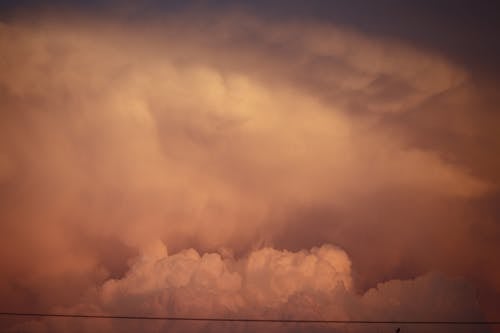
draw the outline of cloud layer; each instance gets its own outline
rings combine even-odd
[[[361,295],[353,293],[349,258],[345,252],[330,245],[298,252],[280,251],[270,248],[257,249],[244,259],[236,260],[222,256],[218,253],[207,253],[200,255],[195,249],[188,249],[169,256],[161,241],[149,245],[136,260],[122,279],[110,279],[87,297],[87,301],[71,308],[59,309],[59,312],[105,314],[114,313],[138,315],[219,318],[298,319],[318,320],[334,318],[338,320],[421,320],[425,321],[468,320],[480,320],[481,316],[473,289],[460,279],[450,279],[440,275],[430,274],[406,281],[395,280],[383,283]],[[78,328],[84,331],[88,329],[125,332],[142,331],[184,331],[189,330],[198,331],[225,330],[246,332],[256,330],[255,325],[266,325],[263,330],[280,331],[293,331],[301,328],[296,324],[236,324],[228,328],[225,324],[172,322],[161,322],[153,324],[146,322],[123,322],[115,320],[100,320],[86,327],[73,319],[23,323],[17,328],[51,332]],[[311,328],[320,331],[345,331],[345,325],[316,325]],[[347,327],[347,329],[362,332],[367,327]],[[429,326],[420,331],[434,331],[435,327]]]

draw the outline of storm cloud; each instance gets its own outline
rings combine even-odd
[[[474,134],[487,120],[472,117],[469,109],[483,102],[467,70],[437,55],[394,40],[376,38],[329,24],[294,20],[275,22],[236,11],[209,15],[196,11],[149,21],[128,22],[119,17],[100,19],[78,14],[15,17],[0,24],[0,97],[2,121],[0,125],[0,251],[2,308],[10,309],[40,309],[110,313],[142,313],[211,316],[252,316],[360,319],[444,319],[482,318],[496,311],[496,305],[480,298],[480,293],[499,294],[500,271],[492,254],[499,250],[494,236],[486,240],[473,230],[482,229],[481,235],[498,235],[499,226],[480,209],[498,193],[496,171],[484,168],[494,147],[486,147],[472,156]],[[15,327],[56,330],[59,324],[29,322]],[[124,331],[111,322],[109,328]]]

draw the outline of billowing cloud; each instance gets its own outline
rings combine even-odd
[[[334,318],[338,320],[416,320],[431,321],[456,320],[477,320],[481,317],[474,291],[462,279],[451,279],[435,274],[430,274],[407,281],[395,280],[383,283],[359,296],[352,291],[350,269],[351,264],[345,252],[330,245],[297,252],[280,251],[270,248],[265,248],[252,252],[248,257],[238,260],[215,253],[199,254],[195,249],[188,249],[169,256],[160,241],[151,244],[136,260],[122,279],[110,279],[89,296],[91,303],[83,303],[65,311],[83,313],[112,313],[186,317],[283,319],[296,318],[315,320]],[[129,323],[113,320],[104,320],[90,327],[125,332],[140,329],[184,331],[190,324],[165,322],[149,326],[148,322]],[[80,321],[66,320],[62,321],[29,322],[20,325],[19,329],[32,327],[48,331],[64,330],[68,327],[86,329]],[[315,325],[319,331],[346,330],[344,325]],[[217,329],[217,325],[195,323],[194,328],[201,331]],[[283,324],[270,330],[285,331],[298,329],[290,324]],[[256,324],[248,324],[242,327],[232,327],[230,331],[251,331]],[[354,326],[355,332],[367,328]]]
[[[268,307],[279,316],[315,316],[301,305],[306,301],[327,311],[320,316],[337,315],[349,318],[390,314],[427,313],[425,304],[468,289],[435,275],[416,277],[434,269],[475,279],[477,273],[489,271],[489,261],[471,268],[475,255],[462,262],[461,255],[497,246],[466,237],[473,224],[467,204],[495,190],[496,183],[445,157],[440,150],[418,146],[392,121],[466,85],[467,73],[440,58],[392,41],[374,40],[335,27],[303,22],[274,23],[235,13],[216,16],[188,14],[155,22],[124,23],[121,19],[104,20],[51,17],[36,20],[14,19],[0,25],[0,100],[2,105],[0,131],[1,294],[8,308],[75,309],[77,303],[101,311],[139,311],[158,313],[235,314],[263,315]],[[455,304],[443,304],[435,313],[451,318],[468,309],[478,316],[469,291]],[[485,279],[498,293],[498,270]],[[415,294],[429,295],[412,308],[408,301]],[[405,282],[377,283],[397,278],[416,278]],[[136,262],[129,264],[144,248],[152,248]],[[347,253],[332,246],[316,247],[324,243],[340,245]],[[161,242],[168,245],[169,257]]]

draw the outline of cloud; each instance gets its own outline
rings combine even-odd
[[[351,287],[350,262],[347,256],[343,251],[331,246],[325,246],[295,253],[267,248],[254,251],[245,260],[223,259],[219,253],[208,253],[201,255],[194,249],[187,249],[170,256],[160,257],[142,255],[132,266],[123,279],[109,280],[100,289],[100,299],[105,308],[119,308],[123,306],[134,309],[136,304],[148,304],[153,307],[143,309],[148,313],[161,313],[203,315],[221,315],[253,309],[252,311],[278,307],[294,295],[303,292],[331,292],[338,288],[346,289]],[[149,296],[160,296],[164,300],[164,304],[149,304]]]
[[[97,290],[91,303],[81,304],[62,311],[111,314],[138,314],[162,316],[229,318],[261,318],[280,319],[297,318],[315,320],[327,319],[348,320],[446,320],[478,320],[480,314],[474,291],[462,279],[452,279],[436,274],[430,274],[406,281],[394,280],[382,283],[362,295],[354,293],[351,286],[350,260],[345,252],[331,245],[327,245],[297,252],[265,248],[252,252],[248,257],[237,260],[222,257],[219,253],[207,253],[200,255],[195,249],[187,249],[169,256],[159,241],[135,260],[123,279],[110,279]],[[69,327],[86,330],[82,324],[69,320],[65,323],[46,321],[44,329],[51,332]],[[137,326],[117,321],[107,321],[105,328],[110,331],[133,331]],[[164,322],[150,327],[151,331],[161,331],[167,328],[174,331],[184,331],[187,325]],[[205,323],[193,330],[224,329],[224,324],[214,325]],[[297,329],[296,325],[269,328],[278,331],[288,331]],[[228,330],[245,331],[253,327],[241,327],[237,325]],[[330,330],[331,328],[319,326],[319,331]],[[143,330],[149,323],[138,323]],[[363,332],[364,327],[353,327]],[[342,330],[346,327],[332,327]]]
[[[154,22],[124,22],[118,18],[105,20],[74,16],[30,20],[19,18],[0,24],[0,100],[2,105],[0,131],[0,236],[2,277],[0,291],[10,309],[73,307],[93,289],[101,290],[94,308],[160,310],[170,307],[197,312],[251,310],[250,303],[259,314],[265,303],[280,314],[298,315],[305,298],[317,305],[323,294],[338,293],[337,282],[342,282],[345,302],[338,306],[343,312],[352,298],[356,309],[377,308],[369,302],[379,302],[383,312],[391,308],[382,300],[393,291],[372,291],[359,298],[357,293],[393,278],[412,278],[434,269],[467,276],[472,269],[457,259],[457,246],[465,237],[470,248],[490,246],[466,238],[472,224],[461,211],[449,209],[480,198],[496,188],[494,183],[443,157],[440,150],[412,145],[407,134],[398,132],[387,119],[410,113],[464,83],[468,74],[440,58],[392,41],[370,39],[335,27],[304,22],[274,23],[236,13],[215,16],[187,15]],[[128,266],[135,254],[150,246],[142,260]],[[328,246],[305,251],[322,243],[341,245],[349,254]],[[203,303],[191,304],[203,292]],[[157,240],[167,243],[171,257]],[[485,272],[488,264],[472,271]]]

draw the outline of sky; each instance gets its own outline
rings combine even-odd
[[[2,1],[0,12],[0,311],[237,318],[436,321],[500,321],[500,190],[499,78],[498,5],[463,1],[251,1],[89,1],[26,1]],[[137,330],[155,332],[242,332],[367,331],[366,327],[239,324],[98,321],[1,318],[0,325],[7,332],[133,332]],[[474,331],[475,327],[440,327],[441,331]],[[418,331],[436,332],[436,327],[421,327]],[[478,327],[477,332],[494,331],[493,327]]]

